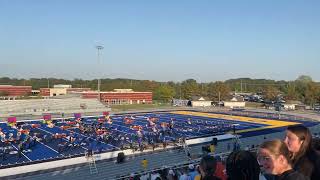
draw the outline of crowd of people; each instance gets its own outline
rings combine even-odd
[[[285,136],[283,140],[277,139],[267,140],[258,146],[257,152],[255,152],[244,150],[235,150],[229,154],[226,160],[222,161],[217,157],[207,155],[203,157],[198,165],[191,164],[186,168],[169,169],[167,168],[153,172],[149,174],[136,175],[132,174],[129,179],[154,180],[162,180],[166,179],[171,180],[320,180],[320,152],[319,145],[315,146],[314,140],[310,131],[307,127],[300,125],[294,125],[287,128]]]
[[[3,161],[7,160],[10,156],[16,156],[17,154],[18,159],[22,157],[22,154],[27,152],[31,152],[38,142],[42,140],[42,135],[32,130],[34,129],[36,125],[32,124],[26,125],[22,123],[19,123],[15,126],[9,131],[4,131],[1,127],[0,130],[0,159]]]
[[[31,152],[38,142],[40,142],[52,147],[62,154],[66,153],[71,154],[74,149],[81,147],[85,147],[90,155],[94,151],[103,152],[118,149],[132,149],[132,151],[138,150],[143,151],[150,148],[154,150],[158,147],[166,148],[169,144],[174,145],[180,144],[187,135],[196,137],[202,134],[220,134],[232,130],[232,123],[221,120],[213,121],[198,119],[193,119],[189,117],[182,120],[171,117],[164,116],[160,118],[161,114],[152,114],[154,115],[138,116],[133,115],[119,116],[108,116],[91,119],[78,117],[69,119],[57,120],[46,119],[43,124],[38,122],[32,123],[19,122],[9,126],[2,130],[0,128],[0,157],[4,161],[13,156],[15,151],[20,159],[24,152]],[[62,131],[44,131],[40,129],[45,127],[52,128],[58,128]],[[108,146],[102,144],[109,144],[113,149]],[[16,150],[13,146],[17,146]]]

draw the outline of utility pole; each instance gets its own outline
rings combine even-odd
[[[219,102],[218,103],[220,108],[220,106],[221,102],[220,104],[221,98],[221,94],[219,90],[218,94]]]
[[[202,86],[201,93],[203,96],[203,91],[204,87],[203,83],[201,83]]]
[[[100,49],[101,51],[104,47],[100,45],[98,45],[96,46],[97,52],[98,67],[99,65],[100,67]],[[102,79],[98,78],[98,88],[97,86],[98,90],[98,97],[99,101],[101,101],[100,92],[101,80]]]

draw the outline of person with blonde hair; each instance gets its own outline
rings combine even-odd
[[[259,149],[258,152],[258,156],[257,158],[260,165],[261,165],[263,170],[266,174],[270,174],[274,175],[276,180],[308,180],[308,178],[296,171],[292,168],[292,163],[290,157],[290,153],[285,143],[278,139],[275,140],[267,141],[261,144]]]

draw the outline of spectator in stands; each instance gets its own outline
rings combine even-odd
[[[212,142],[209,147],[210,152],[212,155],[215,151],[215,146]]]
[[[182,173],[180,177],[179,176],[179,180],[190,180],[190,176],[188,174],[188,170],[185,168],[183,168],[182,171]]]
[[[175,172],[173,171],[175,170],[170,169],[168,172],[167,179],[170,180],[178,180],[178,178]]]
[[[270,174],[275,175],[275,179],[280,180],[307,180],[308,178],[293,169],[291,164],[290,153],[285,143],[280,140],[276,139],[276,140],[267,141],[262,144],[259,149],[258,156],[257,160],[258,158],[259,164],[263,166],[262,167],[266,174]]]
[[[150,174],[148,173],[141,175],[140,180],[149,180]]]
[[[308,128],[304,126],[299,124],[300,125],[289,126],[287,129],[285,139],[284,141],[288,148],[291,153],[291,159],[293,166],[294,169],[312,180],[319,180],[320,178],[320,155],[312,146],[312,137],[310,132]]]
[[[189,164],[188,169],[189,167],[189,172],[190,180],[194,180],[197,175],[199,175],[199,174],[195,169],[194,165],[193,164]]]
[[[161,179],[160,175],[158,171],[153,172],[151,173],[151,177],[150,180],[155,180],[159,178]]]
[[[221,179],[215,176],[214,176],[216,169],[217,162],[216,161],[213,156],[206,156],[202,158],[200,162],[199,169],[200,175],[197,175],[195,178],[195,180],[219,180]]]
[[[221,158],[220,156],[216,156],[215,159],[217,160],[217,164],[216,168],[215,175],[216,176],[222,180],[227,180],[227,177],[225,171],[225,166],[223,162],[222,163]]]
[[[228,180],[259,180],[260,170],[259,165],[255,156],[251,153],[247,151],[233,151],[228,157],[226,163],[226,170],[228,178]]]
[[[140,175],[137,175],[133,177],[133,180],[140,180]]]

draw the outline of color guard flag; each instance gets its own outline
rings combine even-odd
[[[74,116],[76,119],[81,118],[81,113],[74,113]]]
[[[9,122],[7,123],[16,123],[17,120],[16,117],[8,117],[7,121]]]
[[[44,114],[43,119],[47,121],[47,120],[51,120],[51,115],[45,115]]]

